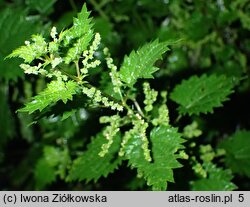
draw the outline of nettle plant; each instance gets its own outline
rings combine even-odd
[[[132,51],[124,60],[120,67],[115,64],[107,47],[100,44],[101,40],[100,34],[94,32],[92,20],[85,4],[75,20],[71,28],[64,30],[59,33],[55,27],[51,28],[50,41],[46,41],[42,35],[38,34],[32,36],[30,41],[26,41],[25,45],[13,51],[8,57],[20,57],[25,61],[20,66],[25,73],[45,77],[49,82],[44,90],[37,95],[19,111],[31,114],[35,112],[41,112],[60,101],[65,102],[74,101],[74,97],[82,93],[86,101],[82,104],[86,110],[96,108],[107,111],[107,115],[99,117],[99,121],[103,128],[92,138],[85,151],[81,153],[71,162],[70,149],[64,146],[63,148],[51,146],[44,147],[44,157],[37,162],[35,177],[39,180],[44,178],[40,187],[53,181],[57,175],[68,182],[77,181],[96,181],[103,176],[107,176],[120,166],[122,162],[127,162],[130,167],[137,169],[137,177],[145,179],[148,186],[152,186],[152,190],[167,190],[167,182],[174,182],[173,170],[182,167],[178,159],[185,159],[189,161],[194,171],[200,178],[190,183],[193,190],[232,190],[237,188],[231,181],[233,177],[231,170],[222,168],[213,163],[214,158],[223,157],[230,148],[225,141],[221,150],[215,150],[209,145],[199,145],[199,156],[195,155],[186,151],[195,146],[195,139],[203,134],[196,122],[191,123],[181,131],[171,125],[167,103],[168,91],[157,91],[152,88],[147,80],[153,78],[153,74],[159,69],[156,63],[169,48],[170,42],[160,42],[156,40],[149,42],[136,51]],[[179,117],[197,115],[204,113],[213,112],[213,108],[222,106],[222,102],[228,99],[238,81],[223,75],[214,75],[192,76],[174,87],[169,97],[179,105],[178,109]],[[105,90],[97,84],[95,85],[89,81],[97,68],[108,68],[109,90]],[[61,121],[70,117],[76,110],[66,110],[61,117]],[[54,169],[55,175],[51,175],[50,169]],[[138,97],[144,100],[138,102]]]

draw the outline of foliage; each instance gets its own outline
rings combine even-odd
[[[40,22],[34,18],[25,18],[28,16],[28,12],[22,9],[22,7],[14,7],[16,8],[8,7],[0,10],[1,17],[0,24],[0,28],[5,28],[1,30],[0,39],[0,47],[1,45],[0,54],[0,78],[9,80],[13,79],[17,79],[17,77],[23,77],[23,73],[17,68],[20,62],[16,60],[10,61],[4,61],[4,57],[8,55],[12,50],[19,46],[32,34],[41,31],[38,26],[41,26]],[[15,38],[17,35],[19,38]]]
[[[13,190],[52,190],[56,189],[83,190],[174,190],[247,190],[250,184],[245,178],[249,177],[248,139],[249,135],[249,60],[249,6],[247,1],[163,1],[134,0],[122,1],[88,1],[83,5],[78,1],[34,0],[0,1],[1,25],[0,42],[0,111],[0,162],[1,184],[2,189]]]
[[[10,107],[7,105],[6,94],[6,88],[1,88],[0,92],[0,96],[2,97],[0,101],[0,105],[1,121],[0,119],[1,125],[0,124],[1,137],[0,142],[1,144],[5,142],[9,138],[13,136],[15,129],[14,131],[13,122],[13,118],[11,115]]]
[[[53,81],[47,85],[47,88],[43,91],[38,94],[40,95],[35,96],[31,102],[27,103],[25,107],[19,110],[21,112],[25,112],[32,113],[36,111],[37,110],[41,111],[48,106],[53,104],[60,100],[62,100],[64,104],[65,103],[69,100],[73,100],[73,95],[76,94],[77,86],[78,85],[74,82],[70,81],[66,82],[66,83],[61,80],[55,80],[57,81]]]
[[[192,188],[192,190],[201,191],[216,191],[220,190],[227,191],[231,191],[236,189],[236,186],[231,182],[230,182],[233,177],[231,171],[229,170],[224,170],[220,168],[218,168],[214,165],[210,163],[206,163],[204,167],[208,174],[209,175],[205,178],[202,178],[192,182],[191,184]]]
[[[167,128],[153,129],[151,135],[153,146],[152,150],[153,154],[154,163],[148,164],[152,159],[149,153],[148,143],[149,143],[146,133],[149,123],[144,121],[145,117],[139,108],[137,112],[131,109],[126,103],[123,96],[121,86],[123,80],[128,86],[132,86],[138,78],[149,78],[156,70],[153,66],[154,62],[159,59],[161,54],[167,50],[166,43],[159,43],[155,41],[146,45],[140,49],[135,54],[134,50],[129,57],[125,57],[124,64],[122,65],[119,73],[111,57],[106,57],[107,67],[111,70],[110,77],[113,85],[121,97],[122,103],[116,103],[103,95],[101,91],[93,86],[89,86],[84,79],[88,74],[88,70],[96,67],[100,64],[100,60],[95,60],[93,55],[97,51],[100,40],[100,35],[96,33],[95,38],[87,51],[87,46],[93,35],[91,30],[92,24],[89,18],[89,13],[84,5],[82,10],[74,20],[73,26],[59,35],[59,40],[56,36],[56,29],[53,27],[51,31],[52,42],[47,43],[41,35],[32,35],[32,43],[29,42],[12,52],[7,58],[18,57],[24,59],[24,62],[30,64],[35,60],[40,61],[35,65],[21,64],[20,66],[26,74],[44,75],[50,78],[57,78],[48,84],[46,89],[35,96],[33,101],[29,103],[19,111],[32,113],[37,110],[41,111],[48,106],[53,104],[60,100],[66,103],[68,99],[72,100],[73,96],[78,88],[89,98],[93,99],[93,101],[118,112],[126,108],[127,112],[127,116],[121,118],[118,114],[110,117],[104,116],[99,119],[103,123],[110,123],[110,125],[105,127],[102,135],[96,138],[83,156],[75,161],[70,172],[69,179],[89,180],[94,179],[96,182],[101,175],[107,176],[108,173],[113,171],[114,167],[110,163],[110,159],[118,159],[115,163],[119,163],[120,158],[114,158],[107,155],[112,153],[111,147],[117,138],[116,135],[122,126],[132,124],[132,128],[124,133],[124,135],[119,155],[127,158],[133,167],[138,168],[138,173],[143,174],[148,181],[148,185],[153,185],[153,189],[162,190],[166,189],[166,185],[167,181],[174,181],[172,173],[172,169],[181,166],[176,160],[179,157],[175,154],[181,146],[181,140],[178,136],[177,132]],[[66,64],[75,63],[76,67],[76,77],[65,72],[63,76],[61,68],[56,67],[62,63]],[[66,53],[63,58],[59,52],[60,44],[66,47],[73,45]],[[40,161],[36,171],[39,179],[41,166],[45,167],[46,162]],[[144,91],[145,96],[149,96],[150,88],[148,84]],[[132,81],[128,81],[123,77],[128,77],[128,73],[132,76]],[[82,66],[78,62],[81,54],[83,57]],[[103,54],[109,56],[106,47]],[[86,175],[83,173],[87,167],[89,170]],[[166,150],[165,156],[159,153]],[[50,63],[52,69],[46,69]],[[137,161],[135,154],[140,155]],[[90,164],[87,160],[93,157]],[[155,138],[155,134],[159,133],[159,137]],[[100,171],[96,175],[96,167]],[[55,180],[52,177],[47,182]],[[145,73],[145,69],[149,70],[148,74]],[[152,105],[153,103],[146,102],[144,103]],[[51,167],[48,163],[48,172]],[[166,162],[162,169],[163,161]],[[118,148],[114,152],[118,153]],[[105,161],[99,157],[104,157]],[[170,138],[176,141],[168,140]],[[89,165],[93,165],[93,171],[91,166]],[[71,78],[74,80],[67,80]]]
[[[142,78],[153,78],[152,74],[158,70],[154,65],[154,64],[161,56],[164,53],[168,50],[168,43],[164,42],[162,43],[158,43],[158,39],[153,42],[149,43],[145,45],[136,52],[132,51],[129,56],[125,56],[124,61],[122,65],[120,70],[120,74],[121,80],[127,84],[129,86],[133,86],[137,80],[137,79]]]
[[[167,186],[167,181],[174,182],[173,173],[173,169],[181,167],[181,165],[176,159],[180,156],[175,153],[184,146],[180,145],[183,141],[175,128],[171,128],[170,126],[165,126],[163,125],[156,128],[153,128],[150,134],[152,145],[152,156],[153,162],[151,163],[146,162],[143,155],[143,151],[140,145],[142,145],[139,136],[135,136],[130,138],[129,143],[125,150],[125,154],[129,160],[129,164],[133,167],[137,167],[139,175],[145,177],[148,185],[152,185],[153,190],[165,190]]]
[[[237,186],[231,181],[233,178],[232,171],[229,169],[225,169],[215,166],[217,165],[213,163],[214,158],[221,155],[220,154],[220,153],[214,151],[214,149],[210,146],[212,145],[200,145],[200,158],[202,161],[202,165],[201,163],[197,161],[196,157],[192,157],[194,164],[192,168],[199,178],[198,180],[192,181],[190,183],[192,191],[193,190],[199,191],[203,190],[210,191],[219,191],[217,190],[229,191],[237,189]]]
[[[34,175],[35,173],[36,188],[39,189],[43,188],[48,184],[52,183],[56,180],[56,176],[59,175],[61,179],[64,179],[66,175],[66,171],[71,161],[69,156],[69,152],[67,148],[62,149],[51,146],[45,146],[43,150],[43,157],[38,160],[35,167],[35,170]]]
[[[250,176],[249,171],[250,166],[249,165],[249,138],[250,134],[249,131],[241,130],[243,131],[238,131],[230,137],[224,140],[220,143],[219,147],[223,148],[226,152],[225,162],[228,167],[230,167],[234,173],[238,173],[249,177]]]
[[[73,180],[80,180],[78,181],[86,180],[87,182],[92,180],[96,181],[102,176],[107,177],[108,174],[113,172],[118,167],[121,162],[121,159],[115,159],[116,154],[119,149],[120,141],[120,136],[118,133],[114,138],[114,142],[110,148],[109,154],[101,159],[98,155],[101,147],[106,141],[106,140],[102,133],[100,133],[95,137],[93,138],[91,143],[89,144],[86,152],[85,152],[75,160],[70,171],[70,173],[68,177],[68,180],[72,181]],[[92,164],[95,163],[94,165]]]
[[[56,173],[55,175],[53,168],[43,159],[39,159],[41,160],[38,160],[35,168],[35,172],[34,174],[36,181],[36,185],[39,190],[48,184],[52,183],[56,178]]]
[[[234,85],[233,81],[231,79],[224,76],[217,76],[213,75],[208,77],[206,75],[200,76],[202,77],[193,76],[188,80],[184,80],[181,84],[176,86],[171,94],[171,99],[181,105],[178,109],[181,114],[189,113],[189,115],[202,113],[213,112],[213,108],[216,107],[222,106],[221,102],[227,100],[227,96],[233,92],[232,89]]]

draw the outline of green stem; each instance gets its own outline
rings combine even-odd
[[[138,112],[141,116],[145,118],[145,116],[141,108],[136,100],[133,100],[133,101]]]
[[[182,115],[180,115],[176,118],[175,123],[179,122],[179,121],[182,117]]]
[[[118,92],[122,102],[124,104],[126,104],[125,100],[124,102],[124,97],[122,95],[121,89],[119,88],[118,87],[119,91]],[[124,105],[124,106],[125,106],[126,105]]]
[[[68,73],[63,69],[60,67],[60,71],[62,72],[70,78],[78,82],[79,81],[77,77],[72,75]]]
[[[74,62],[76,66],[77,77],[80,78],[80,70],[78,62],[78,60]]]

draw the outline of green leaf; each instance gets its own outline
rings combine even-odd
[[[18,57],[24,59],[24,62],[29,63],[30,63],[36,58],[38,58],[47,53],[47,44],[44,39],[42,35],[38,34],[39,35],[32,35],[32,38],[31,38],[33,42],[28,45],[24,46],[22,46],[14,50],[11,54],[7,56],[7,58]]]
[[[225,162],[228,167],[235,173],[236,173],[250,177],[250,131],[242,130],[243,131],[238,131],[230,137],[229,138],[222,141],[218,146],[224,149],[225,149],[226,153]]]
[[[70,29],[65,31],[60,34],[60,41],[63,41],[64,45],[64,46],[68,46],[71,44],[73,44],[68,51],[66,56],[65,59],[65,63],[69,63],[72,61],[78,60],[83,51],[86,50],[89,43],[92,39],[94,34],[93,31],[92,26],[93,28],[92,18],[89,18],[90,12],[87,11],[87,8],[85,3],[81,11],[76,18],[73,19],[73,25]]]
[[[229,170],[228,169],[224,170],[221,168],[215,167],[217,166],[211,163],[206,163],[205,162],[204,167],[208,174],[208,176],[209,177],[190,182],[192,190],[197,191],[231,191],[237,189],[237,186],[230,181],[233,179],[232,172]]]
[[[45,146],[44,149],[44,158],[48,164],[48,165],[52,167],[58,170],[56,170],[56,174],[59,174],[61,178],[65,178],[66,171],[68,166],[69,166],[70,160],[69,153],[67,148],[63,149],[63,150],[57,147],[51,146]]]
[[[45,159],[49,165],[53,167],[57,165],[60,161],[61,156],[60,149],[58,148],[56,148],[52,146],[45,146],[44,149],[44,155]]]
[[[87,10],[86,4],[84,4],[82,8],[80,13],[78,13],[77,18],[73,18],[73,26],[69,29],[63,32],[62,33],[60,36],[60,40],[64,40],[63,41],[65,45],[69,45],[71,42],[73,40],[81,37],[85,34],[89,32],[89,30],[93,30],[92,29],[93,24],[91,23],[92,19],[93,18],[89,18],[90,14]]]
[[[127,144],[126,151],[126,156],[129,160],[129,164],[133,167],[137,168],[139,176],[143,176],[146,180],[148,185],[152,185],[153,190],[166,190],[167,186],[167,182],[174,182],[173,173],[173,169],[178,168],[182,166],[177,160],[178,156],[176,153],[179,149],[183,148],[182,144],[184,141],[180,136],[176,128],[162,125],[153,129],[150,134],[150,139],[152,143],[152,156],[153,160],[151,163],[146,161],[143,152],[142,147],[142,141],[139,136],[134,136],[130,138]]]
[[[35,174],[36,188],[39,189],[43,189],[46,185],[50,184],[56,180],[56,173],[53,167],[49,165],[47,161],[45,159],[41,158],[37,163],[35,169]]]
[[[161,58],[162,54],[169,50],[168,46],[169,44],[170,43],[166,42],[159,43],[157,39],[154,41],[146,44],[135,52],[136,51],[132,51],[129,56],[125,56],[124,61],[119,72],[120,74],[121,80],[131,87],[136,83],[137,79],[142,78],[153,78],[152,74],[158,70],[158,69],[155,65],[154,67],[155,62]]]
[[[68,64],[72,61],[74,61],[78,60],[83,51],[86,50],[93,36],[93,34],[90,30],[86,35],[78,39],[68,51],[66,56],[65,59],[65,63]]]
[[[118,100],[122,99],[121,98],[119,94],[114,91],[114,87],[112,83],[111,79],[108,73],[102,72],[101,75],[100,85],[100,89],[106,94]]]
[[[22,46],[20,47],[15,50],[9,55],[8,54],[7,58],[17,57],[21,57],[20,58],[24,59],[24,62],[29,63],[30,63],[34,60],[36,56],[35,53],[37,51],[32,48],[34,47],[26,46]]]
[[[61,121],[63,121],[67,119],[76,113],[77,110],[76,109],[72,109],[74,110],[64,112],[61,118]]]
[[[96,137],[92,139],[91,143],[88,146],[86,151],[79,157],[74,161],[68,177],[68,180],[72,181],[73,180],[78,180],[80,181],[85,180],[88,182],[92,180],[96,182],[99,178],[103,176],[105,177],[116,169],[121,162],[121,158],[117,157],[117,155],[120,145],[121,138],[119,133],[114,137],[114,141],[113,143],[109,149],[109,153],[102,157],[98,155],[101,150],[102,145],[106,143],[107,143],[107,141],[105,137],[104,137],[102,133],[99,133]]]
[[[13,50],[23,44],[24,41],[30,38],[31,34],[38,32],[41,28],[41,23],[42,21],[29,17],[26,10],[21,7],[16,7],[14,8],[10,6],[6,7],[0,11],[0,26],[1,30],[0,35],[0,78],[3,78],[7,80],[15,80],[19,77],[23,77],[23,71],[19,67],[20,63],[21,63],[19,59],[5,59],[6,56],[10,54]]]
[[[25,2],[30,9],[33,9],[38,11],[39,13],[48,15],[50,13],[53,11],[53,6],[56,2],[58,0],[26,0]]]
[[[249,27],[250,23],[250,18],[248,13],[245,13],[241,11],[238,11],[238,15],[240,18],[243,28],[248,29],[246,30],[250,30],[250,25]]]
[[[215,75],[208,76],[204,74],[201,77],[193,76],[187,80],[183,80],[182,83],[176,86],[170,96],[171,99],[180,105],[178,109],[181,114],[190,114],[188,115],[204,113],[213,112],[213,108],[222,106],[222,102],[228,100],[227,96],[233,92],[233,88],[235,84],[232,78],[228,78],[222,75],[219,76]]]
[[[53,81],[47,85],[47,87],[44,91],[40,92],[37,96],[33,97],[33,101],[30,102],[26,104],[24,108],[23,108],[17,111],[22,112],[27,112],[30,114],[37,110],[41,111],[46,107],[57,102],[57,101],[62,100],[65,104],[68,100],[72,100],[73,99],[73,95],[76,94],[77,88],[78,88],[78,84],[76,82],[72,81],[64,82],[60,80],[56,80],[58,81]]]

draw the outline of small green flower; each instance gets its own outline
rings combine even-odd
[[[60,56],[59,58],[54,58],[51,63],[52,67],[53,68],[54,68],[62,62],[63,62],[63,60]]]
[[[158,92],[153,89],[151,89],[149,83],[147,82],[146,81],[143,85],[143,90],[145,95],[145,99],[143,103],[145,104],[145,107],[144,108],[146,112],[148,112],[152,110],[153,108],[153,104],[156,100],[158,95]]]
[[[53,28],[52,26],[51,33],[50,34],[54,41],[57,40],[56,35],[58,34],[55,26]]]

